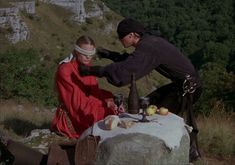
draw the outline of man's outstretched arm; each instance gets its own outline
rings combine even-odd
[[[129,54],[126,53],[122,54],[119,53],[114,51],[111,51],[107,49],[99,47],[98,49],[97,47],[97,54],[99,58],[106,58],[111,60],[115,62],[119,62],[124,60],[127,59],[127,58]]]

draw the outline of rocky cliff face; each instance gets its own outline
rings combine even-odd
[[[79,23],[81,23],[85,22],[86,18],[95,17],[99,18],[103,18],[103,11],[109,10],[103,3],[99,5],[93,0],[89,0],[91,1],[91,8],[87,12],[84,6],[84,4],[86,0],[39,0],[42,2],[56,5],[67,8],[67,9],[71,10],[74,14],[73,20]]]
[[[85,0],[39,0],[42,2],[56,5],[66,8],[70,10],[75,14],[74,19],[75,21],[80,22],[85,22],[86,14],[84,4]]]
[[[26,24],[22,20],[19,15],[19,12],[22,11],[26,12],[28,14],[35,14],[35,1],[30,1],[32,2],[20,2],[12,3],[14,7],[8,8],[0,8],[0,27],[4,28],[8,28],[8,31],[11,33],[6,36],[9,40],[12,43],[16,43],[19,41],[25,40],[29,38],[30,34],[29,30]]]
[[[15,7],[7,8],[0,8],[0,27],[8,29],[9,34],[6,36],[12,44],[19,42],[20,41],[27,40],[30,36],[30,32],[25,22],[20,18],[19,13],[20,12],[22,11],[30,15],[32,15],[36,14],[35,11],[35,1],[23,1],[25,2],[20,2],[10,3]],[[64,7],[69,10],[71,10],[74,14],[73,18],[72,19],[76,22],[80,23],[84,23],[86,20],[86,18],[95,17],[99,18],[103,18],[103,11],[108,10],[110,10],[103,4],[99,5],[93,0],[91,0],[91,6],[89,10],[90,11],[86,11],[84,6],[85,0],[40,0],[40,2],[57,5],[60,6]]]

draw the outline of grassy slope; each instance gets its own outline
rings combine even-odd
[[[112,50],[123,51],[123,49],[118,39],[115,31],[117,23],[121,20],[121,17],[115,13],[111,12],[106,12],[103,19],[93,18],[89,18],[88,23],[79,24],[72,22],[70,18],[71,18],[72,14],[67,10],[58,6],[45,4],[41,2],[36,7],[36,16],[32,17],[24,13],[21,14],[23,21],[26,23],[30,30],[30,39],[27,41],[19,42],[14,45],[9,45],[6,39],[0,40],[1,44],[4,48],[0,51],[5,51],[11,47],[22,48],[32,48],[37,49],[42,57],[47,57],[49,63],[53,65],[57,65],[57,62],[65,57],[70,53],[73,48],[74,43],[78,37],[85,34],[91,36],[95,41],[98,46],[102,46]],[[140,95],[144,95],[152,90],[153,86],[161,84],[165,82],[165,80],[163,77],[159,78],[159,75],[155,72],[151,74],[151,79],[149,75],[137,82],[139,89]],[[104,79],[99,79],[101,87],[112,91],[115,93],[124,93],[126,96],[128,93],[127,87],[118,88],[111,85]],[[112,32],[108,34],[104,32],[104,28],[112,22],[114,28]],[[101,65],[110,63],[111,61],[102,59],[104,60],[94,61],[94,64],[98,64]]]
[[[109,36],[101,31],[108,22],[113,21],[114,25],[122,18],[114,13],[111,13],[112,17],[108,20],[90,19],[89,24],[84,24],[80,25],[73,23],[69,20],[71,13],[62,8],[51,5],[47,5],[41,2],[36,8],[36,16],[33,20],[26,15],[22,14],[24,20],[29,28],[30,28],[31,36],[30,40],[18,43],[14,45],[9,45],[8,41],[4,37],[4,33],[0,31],[0,39],[1,51],[7,50],[11,47],[22,48],[29,48],[31,47],[37,49],[41,52],[41,56],[49,56],[53,65],[56,65],[56,61],[66,56],[72,50],[74,42],[77,38],[79,36],[83,34],[88,34],[94,38],[98,46],[103,46],[107,48],[122,51],[122,47],[118,41],[114,30]],[[234,117],[228,116],[224,114],[218,114],[213,117],[206,118],[201,116],[199,119],[199,128],[203,128],[199,134],[199,142],[204,156],[206,156],[206,160],[201,164],[230,164],[234,159],[227,160],[222,153],[230,151],[234,144]],[[1,122],[5,121],[17,121],[21,120],[21,126],[18,121],[16,130],[22,131],[22,126],[26,128],[24,124],[28,124],[28,122],[32,122],[30,127],[23,131],[28,132],[30,128],[41,127],[46,123],[47,125],[53,115],[50,112],[44,111],[39,116],[35,116],[35,113],[31,113],[33,108],[25,108],[26,112],[18,112],[10,103],[5,108],[1,105],[0,128],[2,129],[7,125],[14,136],[14,128],[12,124],[8,125]],[[144,78],[137,83],[140,91],[140,96],[152,90],[152,84],[159,85],[164,83],[166,79],[160,78],[155,72],[151,75],[151,79],[147,78]],[[127,95],[128,92],[127,87],[117,88],[107,83],[106,79],[99,79],[101,87],[108,89],[116,93],[123,93]],[[96,61],[93,63],[104,65],[102,64],[111,62],[107,60],[103,60],[101,61]],[[7,5],[4,0],[0,0],[0,6]],[[221,155],[222,158],[215,157],[214,154]],[[12,107],[13,109],[14,113],[10,111]],[[220,149],[222,144],[224,150]],[[9,116],[17,116],[14,118]],[[220,140],[224,137],[224,140]],[[220,146],[216,145],[220,143]],[[49,118],[44,118],[46,116]]]
[[[40,2],[40,5],[36,7],[36,16],[33,18],[31,18],[25,14],[22,14],[23,18],[30,30],[30,39],[27,41],[18,43],[15,45],[19,48],[32,47],[39,50],[44,56],[49,55],[53,59],[58,58],[63,53],[67,52],[72,48],[72,44],[76,38],[76,34],[80,34],[79,29],[75,26],[73,24],[69,24],[68,18],[72,15],[66,10],[62,8],[51,5],[47,5]]]
[[[120,16],[112,12],[105,13],[104,19],[90,18],[87,23],[79,24],[72,22],[70,19],[72,15],[69,11],[57,6],[40,3],[36,7],[36,14],[33,18],[25,13],[21,13],[21,17],[30,30],[30,40],[19,42],[13,45],[11,45],[5,37],[7,30],[3,28],[0,32],[0,41],[1,47],[0,52],[3,52],[13,48],[22,49],[32,48],[37,50],[40,52],[40,56],[47,57],[45,62],[51,65],[57,65],[59,60],[63,59],[70,53],[77,38],[82,35],[90,35],[95,41],[97,46],[102,46],[112,50],[123,51],[123,48],[118,39],[115,31],[117,23],[122,19]],[[15,108],[11,109],[14,103],[3,102],[0,100],[1,105],[0,106],[0,130],[9,131],[9,134],[13,137],[19,138],[28,134],[32,129],[48,127],[53,115],[50,111],[40,108],[40,112],[35,112],[39,115],[35,115],[34,108],[25,106],[24,106],[22,111],[16,109],[21,109],[21,105],[17,105]],[[149,92],[154,84],[158,85],[164,82],[163,78],[159,81],[155,81],[158,77],[156,72],[151,73],[151,80],[148,75],[136,83],[139,89],[140,96],[141,96]],[[115,87],[111,85],[104,79],[99,79],[100,88],[108,89],[114,93],[123,93],[126,97],[129,91],[127,86],[120,88]],[[112,32],[107,34],[104,30],[106,25],[112,23],[114,28]],[[94,60],[94,64],[101,65],[110,63],[111,61],[103,59],[101,60]],[[17,104],[22,104],[22,99]],[[41,117],[43,116],[48,116],[45,118]]]

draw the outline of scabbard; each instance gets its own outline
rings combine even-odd
[[[196,133],[198,133],[198,128],[196,122],[195,116],[193,110],[193,94],[189,93],[186,95],[187,99],[187,110],[186,114],[187,112],[187,117],[186,122],[188,125],[193,127],[193,130],[192,131]]]
[[[192,126],[193,130],[191,130],[195,133],[198,133],[198,128],[196,122],[195,116],[193,110],[193,95],[192,93],[188,93],[183,96],[182,97],[181,108],[181,112],[186,114],[185,116],[186,124],[190,126]]]

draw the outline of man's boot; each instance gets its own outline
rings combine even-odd
[[[189,161],[192,162],[196,161],[201,159],[201,155],[198,149],[197,134],[197,132],[192,131],[190,134],[190,146],[189,157]]]

